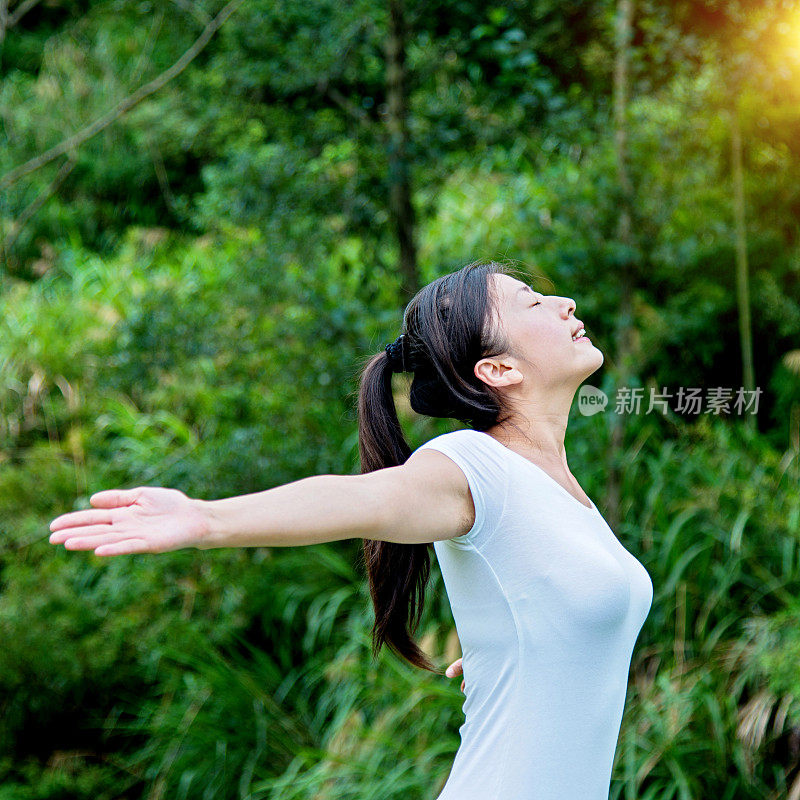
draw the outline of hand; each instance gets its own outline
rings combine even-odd
[[[201,501],[193,500],[179,490],[156,487],[139,487],[129,490],[105,490],[90,496],[91,509],[72,512],[56,517],[50,524],[51,535],[48,540],[52,544],[63,543],[67,550],[95,550],[95,555],[104,556],[140,553],[163,553],[187,547],[200,547],[208,531],[208,523],[202,510]]]
[[[449,677],[454,677],[460,674],[463,674],[462,661],[463,657],[458,659],[449,666],[446,670],[446,675]],[[461,691],[464,692],[465,686],[465,682],[466,681],[462,680],[461,685]]]

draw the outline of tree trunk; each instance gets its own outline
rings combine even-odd
[[[616,9],[616,42],[613,96],[617,177],[622,194],[618,221],[617,240],[632,252],[633,248],[632,215],[633,191],[627,164],[627,127],[626,112],[628,103],[630,47],[634,7],[633,0],[619,0]],[[635,345],[633,325],[633,290],[634,270],[627,260],[620,267],[618,274],[620,298],[616,322],[614,384],[617,388],[626,386],[633,371],[633,361]],[[613,412],[610,417],[610,440],[606,515],[611,527],[616,528],[621,520],[621,488],[623,469],[621,458],[624,446],[624,420],[622,415]]]
[[[415,216],[413,207],[408,154],[407,105],[406,86],[405,45],[406,32],[403,0],[389,0],[389,32],[386,45],[387,93],[389,145],[389,164],[390,210],[396,232],[399,249],[399,266],[403,292],[408,300],[419,288],[415,234]]]
[[[731,155],[734,191],[735,242],[736,262],[736,287],[739,318],[739,330],[742,365],[743,387],[747,392],[754,392],[755,386],[750,306],[749,275],[747,252],[741,130],[737,98],[733,96],[731,100]],[[752,428],[755,422],[754,414],[746,414],[745,423]]]
[[[0,0],[0,48],[1,48],[4,42],[6,31],[8,24],[8,0]]]

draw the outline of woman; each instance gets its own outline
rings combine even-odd
[[[360,475],[316,475],[254,494],[211,501],[194,500],[177,490],[149,487],[99,492],[91,497],[92,509],[68,513],[52,521],[50,542],[103,555],[165,552],[185,547],[292,546],[361,537],[375,614],[373,640],[376,654],[383,643],[415,665],[436,671],[412,639],[423,605],[431,542],[441,568],[464,656],[448,672],[463,668],[466,696],[460,746],[439,800],[607,800],[632,650],[652,602],[652,583],[644,567],[623,548],[568,468],[564,443],[569,411],[577,386],[603,364],[603,354],[584,336],[571,298],[540,295],[501,264],[470,264],[425,286],[404,310],[404,333],[364,365],[359,396]],[[470,426],[434,437],[412,452],[402,435],[391,393],[392,372],[413,371],[410,404],[419,414],[456,419]]]

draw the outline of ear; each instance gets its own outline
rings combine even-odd
[[[477,362],[474,368],[474,374],[487,385],[498,388],[520,383],[524,376],[517,366],[515,360],[511,356],[505,355],[488,358],[484,358]]]

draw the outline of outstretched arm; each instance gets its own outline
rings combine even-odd
[[[179,490],[155,487],[100,491],[90,497],[91,509],[63,514],[50,522],[51,544],[63,544],[68,550],[92,550],[99,556],[139,553],[159,553],[190,547],[201,549],[248,546],[298,546],[351,538],[359,538],[406,543],[425,543],[461,535],[470,529],[474,520],[474,509],[465,475],[451,460],[437,451],[423,450],[412,455],[404,464],[359,475],[315,475],[257,493],[210,501],[192,499]]]

